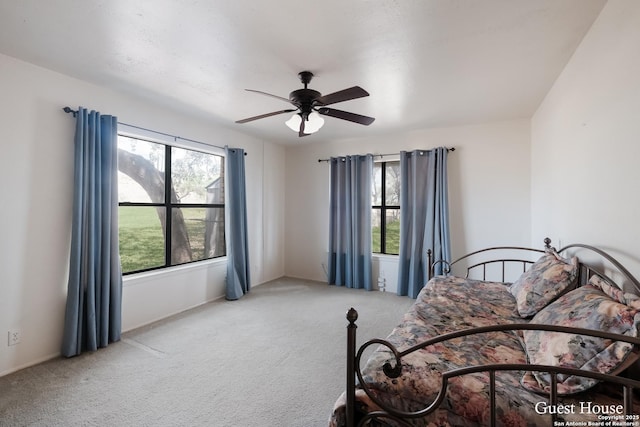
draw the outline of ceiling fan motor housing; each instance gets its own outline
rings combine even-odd
[[[321,96],[320,92],[310,89],[305,88],[292,91],[289,96],[291,103],[300,108],[300,109],[303,114],[307,114],[311,113],[314,101]]]

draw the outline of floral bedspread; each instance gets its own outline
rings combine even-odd
[[[382,366],[387,362],[395,363],[391,351],[382,345],[371,355],[363,369],[363,377],[376,397],[392,407],[406,411],[415,411],[429,406],[440,390],[442,372],[458,368],[497,363],[526,363],[527,359],[518,332],[506,331],[489,333],[460,338],[433,345],[408,355],[403,360],[402,376],[391,380],[382,371]],[[427,339],[457,330],[501,324],[526,323],[517,313],[514,298],[503,283],[470,280],[451,276],[442,276],[431,279],[418,296],[415,303],[387,339],[401,351]],[[411,420],[408,424],[418,426],[481,426],[490,424],[489,373],[474,373],[449,380],[446,397],[438,409],[423,418]],[[525,390],[520,383],[523,372],[496,372],[496,410],[498,426],[533,426],[552,425],[548,397]],[[597,416],[580,410],[582,402],[602,405],[612,403],[612,397],[593,393],[562,399],[562,405],[575,405],[572,413],[559,416],[564,422],[597,420]],[[329,427],[345,426],[345,394],[337,400],[329,421]],[[358,409],[367,412],[379,409],[359,387],[356,392]],[[374,425],[397,425],[388,420],[388,424]]]

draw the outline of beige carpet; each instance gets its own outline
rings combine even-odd
[[[240,301],[217,301],[143,328],[124,334],[123,340],[99,351],[70,359],[56,359],[0,378],[0,426],[144,426],[305,427],[326,426],[334,402],[345,388],[346,311],[353,306],[359,311],[358,344],[374,337],[385,337],[398,322],[413,300],[387,293],[348,289],[314,282],[291,279],[281,279],[256,287]]]

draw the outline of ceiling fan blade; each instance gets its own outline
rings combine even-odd
[[[287,98],[281,97],[276,95],[270,94],[266,92],[256,90],[248,89],[244,89],[247,91],[256,93],[264,95],[278,99],[290,103],[292,102]]]
[[[328,105],[336,103],[359,98],[369,96],[369,93],[365,90],[358,86],[355,86],[350,88],[319,97],[315,101],[316,105]]]
[[[235,123],[241,123],[239,124],[245,123],[256,120],[272,116],[282,114],[296,111],[296,109],[285,109],[287,110],[282,110],[265,114],[260,115],[236,121]]]
[[[346,120],[364,125],[370,125],[375,119],[375,118],[335,109],[329,108],[318,108],[318,114],[325,115],[341,119]]]

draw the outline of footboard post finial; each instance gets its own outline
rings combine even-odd
[[[346,317],[349,322],[347,329],[347,373],[346,396],[346,420],[347,427],[355,427],[355,368],[356,346],[356,332],[357,326],[355,323],[358,317],[357,311],[353,307],[347,312]]]
[[[430,280],[433,276],[433,268],[432,251],[431,249],[427,249],[427,271],[428,277],[427,275],[427,280]]]
[[[545,250],[547,250],[551,249],[550,243],[551,245],[551,239],[548,237],[547,236],[544,240],[545,247],[544,245]]]
[[[350,323],[348,327],[350,327],[353,325],[354,327],[358,327],[355,325],[355,321],[356,321],[358,317],[358,313],[353,307],[348,310],[346,317],[349,322]]]

